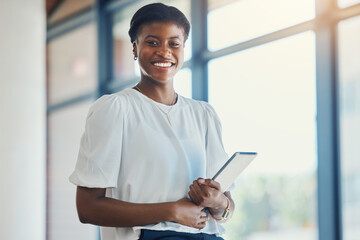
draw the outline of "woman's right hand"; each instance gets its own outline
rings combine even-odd
[[[188,199],[184,198],[174,202],[174,221],[183,225],[184,225],[195,228],[200,229],[204,228],[209,218],[208,216],[203,216],[204,214],[204,208],[196,205]]]

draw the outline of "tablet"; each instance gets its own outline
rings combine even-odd
[[[257,152],[235,152],[232,156],[223,166],[214,176],[212,179],[220,183],[222,192],[225,192],[238,177],[241,173],[250,163],[257,156]]]

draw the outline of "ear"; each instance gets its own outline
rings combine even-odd
[[[137,45],[135,40],[133,43],[133,53],[134,57],[137,57]]]

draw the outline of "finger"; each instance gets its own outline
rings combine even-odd
[[[195,186],[199,186],[202,185],[198,182],[204,182],[202,180],[204,179],[199,178],[198,180],[194,180],[192,185],[195,187]]]
[[[196,228],[201,229],[205,227],[207,222],[207,219],[206,221],[202,220],[200,220],[195,226]]]
[[[205,183],[205,179],[201,178],[198,178],[197,181],[199,184],[204,184]]]
[[[199,184],[199,182],[198,181],[194,181],[193,186],[196,191],[197,192],[202,194],[203,192],[203,185]]]
[[[202,229],[206,226],[206,222],[202,223],[199,223],[194,226],[194,227],[198,229]]]
[[[208,180],[210,181],[207,181],[209,187],[215,188],[216,189],[220,191],[221,190],[221,186],[220,183],[217,182],[211,179]]]
[[[199,201],[197,195],[195,194],[191,191],[188,192],[188,193],[191,200],[197,205],[199,205]]]
[[[208,198],[210,195],[209,191],[209,187],[208,186],[204,184],[199,184],[197,181],[194,185],[194,187],[202,194],[200,195],[204,200],[204,198]]]
[[[193,184],[193,185],[190,186],[189,197],[191,194],[192,199],[196,201],[198,203],[200,202],[202,197],[201,196],[201,191],[198,190],[198,187]]]
[[[190,186],[190,192],[191,190],[193,194],[197,196],[196,197],[197,201],[202,202],[207,195],[206,191],[204,191],[203,186],[201,186],[195,181],[193,182],[195,183]]]
[[[209,219],[209,217],[201,217],[200,221],[199,221],[198,225],[202,227],[200,228],[204,228],[206,225]]]
[[[200,222],[205,222],[209,221],[210,217],[209,219],[209,216],[200,216]]]

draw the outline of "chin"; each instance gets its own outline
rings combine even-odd
[[[158,76],[154,75],[152,76],[147,76],[147,78],[154,82],[158,83],[159,84],[165,84],[173,81],[174,75],[168,76]]]
[[[173,81],[173,78],[167,79],[169,78],[164,79],[160,78],[152,78],[154,82],[158,83],[159,84],[166,84]]]

